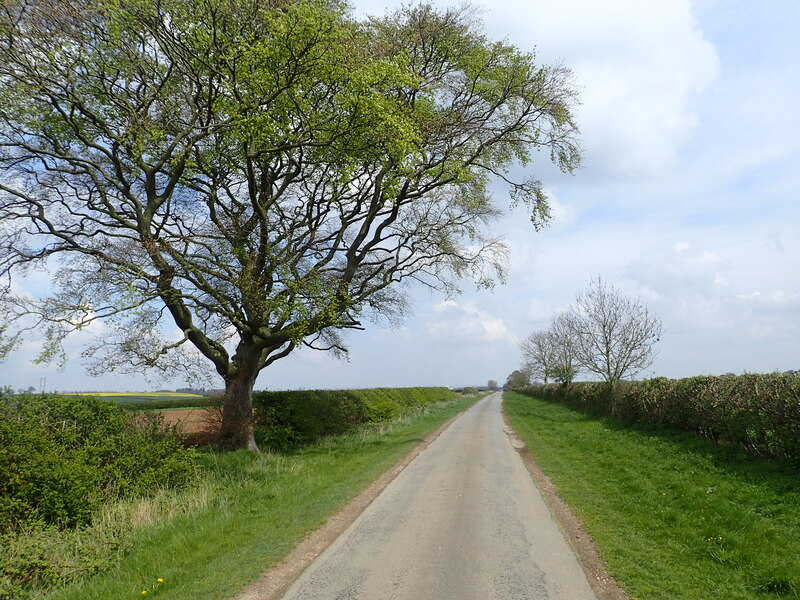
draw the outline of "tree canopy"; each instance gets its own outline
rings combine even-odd
[[[579,366],[575,352],[574,332],[571,327],[571,323],[566,313],[562,313],[552,319],[550,326],[547,330],[534,332],[520,343],[523,361],[523,371],[529,373],[531,377],[540,378],[545,385],[551,379],[559,383],[568,383],[572,381],[579,370]]]
[[[651,365],[655,357],[654,347],[662,336],[662,322],[641,300],[627,296],[613,286],[598,278],[592,280],[588,286],[577,294],[575,303],[568,314],[567,320],[574,336],[574,351],[579,364],[588,371],[600,376],[613,387],[625,378],[634,376]]]
[[[91,372],[159,370],[166,374],[195,372],[209,362],[226,383],[223,436],[233,446],[253,447],[251,392],[258,372],[302,345],[343,352],[340,330],[361,328],[365,319],[402,316],[405,306],[404,283],[414,281],[451,293],[463,277],[487,284],[503,272],[505,248],[487,229],[499,212],[490,195],[489,183],[499,178],[508,184],[512,203],[526,203],[537,228],[549,218],[547,199],[535,178],[518,181],[508,175],[510,167],[531,162],[535,150],[544,149],[561,169],[571,171],[580,161],[572,112],[575,96],[566,67],[537,65],[533,57],[506,43],[487,40],[468,8],[439,11],[428,5],[411,6],[379,18],[359,20],[338,0],[0,0],[0,268],[6,279],[3,351],[34,328],[46,335],[41,359],[59,359],[67,335],[101,319],[108,327],[87,350]],[[47,267],[53,272],[53,293],[41,298],[19,294],[11,285],[12,276]]]

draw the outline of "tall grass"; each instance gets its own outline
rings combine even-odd
[[[147,524],[136,529],[131,536],[124,555],[115,568],[64,587],[46,596],[49,600],[141,598],[143,590],[162,600],[212,600],[230,597],[290,551],[296,543],[386,470],[423,438],[445,421],[477,399],[473,397],[427,406],[390,423],[372,424],[349,435],[326,439],[288,454],[254,454],[244,451],[229,453],[206,452],[201,458],[206,477],[198,492],[202,497],[176,499],[176,515],[162,516],[164,508],[154,509],[157,514],[151,518],[144,507],[140,509]]]
[[[507,392],[504,406],[510,421],[565,500],[575,507],[595,541],[613,576],[634,597],[641,600],[691,600],[800,598],[800,468],[755,457],[734,446],[721,446],[688,433],[651,425],[628,426],[612,418],[593,417],[562,405]]]

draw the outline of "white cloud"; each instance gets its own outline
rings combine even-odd
[[[559,200],[554,190],[548,188],[546,191],[548,195],[551,212],[551,220],[548,229],[552,231],[559,231],[567,229],[574,225],[578,217],[578,211],[572,206]]]
[[[509,0],[498,0],[492,3],[478,2],[485,10],[482,18],[491,39],[506,39],[526,51],[536,51],[540,64],[562,63],[573,71],[581,99],[577,114],[586,156],[582,178],[590,174],[592,178],[640,177],[659,172],[672,163],[679,149],[691,135],[698,121],[693,99],[717,77],[719,60],[716,50],[705,37],[696,20],[689,0],[560,0],[556,2]],[[383,14],[387,7],[398,7],[399,3],[377,0],[359,0],[355,4],[359,14]],[[435,4],[441,7],[456,6],[457,2],[437,0]]]
[[[643,254],[630,262],[626,271],[626,276],[645,288],[654,292],[661,296],[672,296],[689,290],[702,294],[728,285],[723,273],[730,268],[730,261],[710,251],[697,248],[686,242],[680,242],[673,245],[672,250],[667,252],[656,250]]]
[[[46,268],[33,269],[21,276],[17,275],[11,279],[11,292],[19,296],[40,297],[44,296],[52,292],[52,279],[54,271]]]
[[[691,248],[691,244],[687,242],[679,242],[675,244],[673,248],[674,252],[679,254],[687,251]]]
[[[426,327],[428,334],[434,338],[454,340],[492,342],[501,340],[514,341],[517,337],[510,332],[503,319],[494,316],[478,308],[475,302],[471,301],[461,304],[453,300],[445,300],[434,306],[434,313],[430,316]]]
[[[552,317],[554,313],[553,309],[548,305],[538,299],[534,299],[529,302],[526,316],[533,321],[546,321]]]
[[[557,2],[496,3],[485,19],[493,31],[507,31],[512,42],[523,47],[535,45],[543,62],[563,61],[574,73],[582,94],[578,117],[586,152],[585,168],[594,177],[636,177],[661,171],[670,164],[697,124],[696,112],[693,104],[696,94],[706,89],[718,74],[719,60],[715,49],[705,38],[694,17],[688,0],[605,0],[561,0]]]

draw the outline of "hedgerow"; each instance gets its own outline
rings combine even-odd
[[[294,447],[313,442],[323,437],[342,434],[352,430],[362,423],[386,421],[403,415],[417,407],[454,398],[452,392],[446,388],[416,388],[383,388],[352,390],[310,390],[255,392],[253,396],[255,412],[255,435],[259,445],[279,450]]]
[[[37,521],[60,527],[72,527],[87,524],[100,506],[114,500],[144,494],[156,489],[178,487],[190,482],[194,475],[193,453],[184,449],[178,436],[162,424],[157,413],[132,415],[110,402],[89,397],[53,396],[0,397],[0,531],[6,531],[24,523]]]
[[[112,547],[119,547],[124,537],[122,530],[92,529],[94,519],[111,503],[152,495],[157,491],[187,486],[197,479],[195,451],[185,449],[174,428],[165,427],[158,414],[132,414],[111,402],[90,397],[49,395],[45,396],[0,396],[0,574],[0,599],[25,597],[31,587],[54,585],[95,570],[105,563]]]
[[[629,421],[668,425],[682,430],[694,432],[717,442],[737,444],[758,455],[800,462],[800,376],[781,374],[748,374],[722,377],[705,376],[681,379],[656,378],[639,382],[625,382],[612,389],[606,383],[587,382],[558,385],[537,386],[518,391],[525,394],[560,402],[599,414],[610,415]]]

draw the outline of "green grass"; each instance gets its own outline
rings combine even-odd
[[[554,481],[561,497],[575,508],[598,545],[612,575],[633,597],[642,600],[690,600],[800,598],[800,468],[754,458],[736,448],[717,446],[696,436],[663,428],[629,427],[613,419],[593,417],[557,404],[506,392],[504,408],[513,425],[547,475]]]
[[[288,455],[254,454],[244,451],[232,453],[206,453],[203,458],[207,479],[195,495],[202,497],[192,508],[181,510],[174,516],[140,528],[128,544],[130,548],[116,568],[61,589],[47,596],[48,600],[141,598],[143,589],[160,600],[209,600],[229,598],[268,567],[281,559],[308,533],[319,527],[324,521],[442,423],[478,399],[473,397],[429,407],[393,422],[370,426],[355,434],[326,440]],[[153,591],[158,578],[165,580]]]

